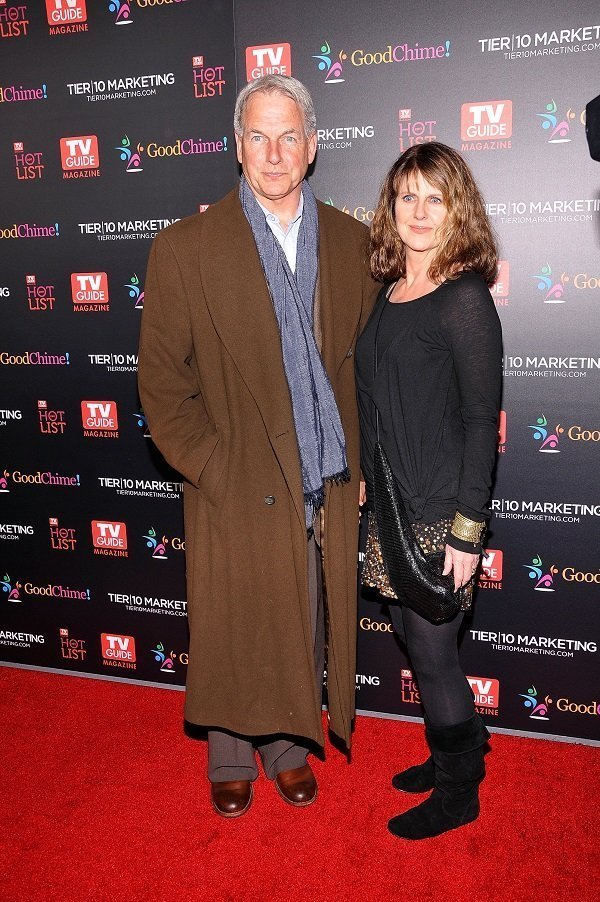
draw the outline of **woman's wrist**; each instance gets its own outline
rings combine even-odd
[[[477,521],[471,520],[457,511],[452,524],[449,538],[457,540],[462,544],[464,543],[472,553],[480,553],[482,540],[486,525],[485,521]],[[462,548],[459,550],[467,550]]]

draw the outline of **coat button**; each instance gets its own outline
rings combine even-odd
[[[275,497],[271,495],[267,495],[264,499],[265,504],[269,505],[273,505],[275,502]]]

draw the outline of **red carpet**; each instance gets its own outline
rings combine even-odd
[[[418,761],[425,752],[420,725],[358,717],[352,766],[331,746],[326,761],[314,764],[321,788],[316,804],[302,811],[286,806],[263,776],[255,783],[255,801],[248,815],[231,822],[218,817],[209,806],[203,744],[182,735],[182,693],[0,667],[1,713],[4,726],[1,829],[0,899],[31,902],[41,900],[198,900],[248,902],[267,900],[370,902],[376,900],[461,902],[485,900],[598,900],[599,752],[596,748],[501,736],[492,737],[493,751],[487,757],[488,778],[481,788],[482,814],[477,822],[438,838],[414,844],[394,839],[385,829],[386,819],[410,806],[413,800],[392,790],[388,780],[396,768]]]

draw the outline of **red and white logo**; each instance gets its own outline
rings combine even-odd
[[[503,298],[509,296],[509,289],[510,267],[509,261],[503,260],[498,261],[498,269],[497,278],[490,290],[493,297]]]
[[[85,22],[87,19],[86,0],[46,0],[47,20],[50,25],[72,24],[76,23]]]
[[[85,430],[118,431],[118,423],[117,406],[115,401],[81,401],[82,424]]]
[[[99,165],[99,159],[98,138],[94,135],[81,136],[60,138],[61,163],[63,170],[67,171],[74,170],[97,169]]]
[[[512,134],[512,101],[508,100],[490,101],[464,103],[461,108],[461,137],[462,141],[487,140],[496,140],[509,138]]]
[[[103,658],[120,662],[127,662],[134,663],[136,660],[135,641],[134,637],[119,635],[102,633],[101,638],[102,654]]]
[[[483,553],[480,579],[496,582],[502,581],[503,567],[503,553],[501,550],[485,549]]]
[[[109,304],[108,281],[106,272],[98,272],[94,273],[71,273],[71,281],[72,299],[74,310],[93,311],[109,311]]]
[[[104,521],[99,521],[91,520],[93,542],[94,548],[105,550],[113,550],[126,551],[128,546],[127,541],[127,537],[126,524],[122,522]]]
[[[291,75],[291,47],[289,43],[255,46],[246,48],[246,69],[247,81],[253,81],[264,75],[270,74]]]
[[[499,682],[497,679],[476,677],[466,677],[475,696],[474,700],[476,706],[493,709],[499,708]]]

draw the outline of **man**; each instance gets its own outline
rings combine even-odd
[[[310,744],[324,745],[321,717],[324,635],[321,584],[321,552],[327,595],[329,716],[331,728],[349,745],[354,708],[356,571],[359,471],[353,348],[372,306],[374,286],[366,270],[366,229],[352,218],[316,201],[304,177],[317,152],[314,107],[305,86],[291,77],[266,76],[244,87],[237,99],[234,122],[238,158],[243,170],[240,186],[206,212],[179,222],[162,232],[152,246],[146,283],[139,361],[140,395],[154,440],[168,462],[183,474],[190,647],[185,712],[187,720],[208,727],[210,796],[218,814],[236,818],[250,807],[257,773],[255,749],[260,751],[265,772],[285,801],[300,807],[314,801],[318,788],[307,758]]]

